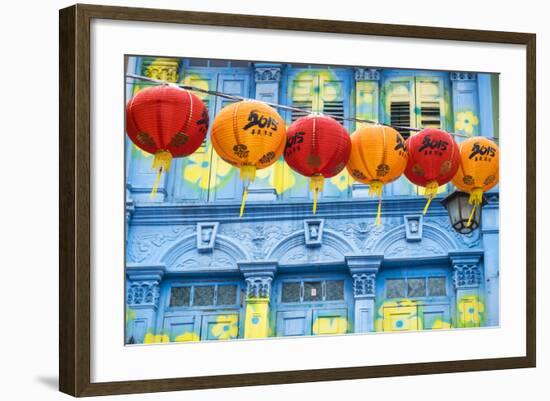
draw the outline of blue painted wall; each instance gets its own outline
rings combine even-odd
[[[452,231],[445,209],[434,201],[427,215],[420,216],[425,202],[421,190],[403,178],[385,188],[380,228],[374,224],[377,202],[366,196],[368,187],[353,182],[345,172],[327,181],[315,217],[311,213],[311,198],[306,179],[292,172],[281,160],[259,174],[250,191],[244,218],[237,218],[243,187],[236,170],[219,159],[207,139],[201,148],[188,158],[176,160],[169,174],[162,178],[157,198],[148,197],[156,174],[151,168],[152,156],[144,153],[127,140],[127,242],[126,265],[127,287],[127,343],[243,338],[256,336],[253,326],[265,318],[268,336],[326,334],[378,331],[399,331],[499,325],[498,189],[488,194],[488,205],[484,207],[481,230],[465,236]],[[498,136],[498,75],[353,68],[161,58],[130,57],[127,68],[130,72],[282,104],[291,104],[339,116],[364,118],[416,127],[436,126],[468,136],[479,135]],[[204,95],[212,119],[228,100]],[[127,84],[127,99],[141,87],[137,84]],[[280,112],[288,124],[301,115]],[[440,199],[453,189],[450,185],[441,188]],[[344,122],[351,133],[357,123]]]

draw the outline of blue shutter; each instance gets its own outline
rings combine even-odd
[[[277,313],[277,336],[302,336],[311,334],[311,315],[309,310],[305,309],[304,310],[286,311],[281,311]]]
[[[193,339],[197,340],[200,335],[200,315],[191,313],[189,314],[173,317],[166,317],[164,320],[163,334],[168,335],[170,342],[179,341],[190,341]]]

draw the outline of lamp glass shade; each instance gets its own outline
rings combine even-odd
[[[441,201],[444,207],[447,209],[452,227],[458,232],[462,234],[468,234],[480,227],[481,221],[481,212],[482,206],[486,204],[486,200],[484,198],[481,205],[477,207],[475,211],[469,226],[468,225],[468,221],[474,205],[468,203],[470,195],[467,193],[460,191],[455,191]]]

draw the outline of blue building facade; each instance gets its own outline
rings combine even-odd
[[[156,198],[149,197],[156,175],[151,168],[152,158],[126,139],[126,343],[143,343],[418,330],[492,326],[499,325],[499,187],[486,194],[488,204],[483,208],[481,228],[466,236],[453,231],[446,211],[436,199],[425,216],[421,214],[425,203],[422,189],[410,184],[404,177],[384,188],[381,225],[375,225],[377,200],[367,197],[368,187],[353,181],[346,171],[326,181],[315,216],[312,212],[312,198],[307,179],[293,172],[281,159],[267,170],[261,170],[251,186],[244,216],[238,219],[243,186],[237,171],[215,155],[208,138],[192,156],[174,160],[171,171],[162,177]],[[173,58],[129,57],[127,72],[241,96],[299,107],[342,117],[355,117],[416,128],[435,127],[469,136],[498,137],[498,75],[464,72],[442,72]],[[228,99],[200,94],[213,119]],[[279,110],[287,125],[304,114]],[[127,100],[144,83],[127,84]],[[449,185],[440,188],[439,200],[455,188]],[[344,125],[350,133],[357,129],[357,123],[345,121]],[[414,133],[401,130],[404,137]]]

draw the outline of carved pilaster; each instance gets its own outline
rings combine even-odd
[[[453,268],[453,284],[456,290],[463,289],[476,288],[480,286],[482,282],[482,275],[480,267],[480,262],[483,251],[471,251],[469,252],[449,252]]]
[[[478,264],[455,264],[453,274],[453,284],[456,289],[463,288],[467,288],[478,287],[481,283],[481,273]]]
[[[141,281],[135,282],[134,280],[129,286],[127,290],[127,298],[126,296],[127,305],[132,307],[139,306],[149,306],[158,307],[158,303],[160,295],[159,281]]]
[[[260,298],[269,300],[271,296],[272,281],[277,269],[277,261],[263,261],[261,262],[240,262],[238,263],[240,271],[243,273],[247,287],[246,289],[247,299],[256,299]]]
[[[266,276],[258,276],[254,277],[249,277],[245,278],[247,286],[246,290],[247,298],[270,298],[271,290],[272,277]]]
[[[255,82],[279,82],[281,77],[281,69],[278,67],[255,67]]]
[[[475,73],[467,72],[451,72],[450,77],[451,81],[471,81],[476,80],[476,75]]]
[[[374,298],[376,291],[376,276],[383,260],[383,255],[347,255],[346,259],[353,281],[353,290],[355,299],[366,298]]]
[[[355,298],[375,297],[375,289],[376,273],[372,272],[369,273],[357,273],[352,275],[353,281],[353,292]]]
[[[358,81],[379,81],[380,79],[380,71],[376,69],[368,68],[356,68],[355,71],[355,80]]]

